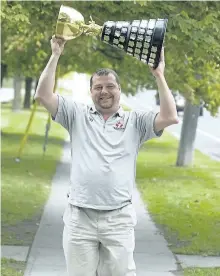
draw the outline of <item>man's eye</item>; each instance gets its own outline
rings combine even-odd
[[[115,87],[111,85],[106,87],[108,88],[106,89],[113,89]]]
[[[103,88],[100,86],[94,88],[97,90],[101,90]]]

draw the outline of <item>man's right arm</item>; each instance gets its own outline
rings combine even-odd
[[[53,93],[55,82],[55,75],[58,62],[60,56],[64,48],[65,41],[58,39],[53,36],[51,40],[51,44],[52,54],[45,68],[40,77],[34,98],[34,99],[38,101],[50,112],[53,117],[56,115],[58,107],[58,99],[57,95]]]

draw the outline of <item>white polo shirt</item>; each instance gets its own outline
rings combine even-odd
[[[94,105],[88,105],[76,102],[63,96],[58,95],[59,104],[57,114],[53,119],[67,129],[70,135],[71,147],[72,151],[71,162],[70,189],[69,202],[75,206],[103,210],[111,210],[120,208],[132,202],[132,193],[135,182],[136,172],[136,160],[139,149],[142,143],[152,138],[161,136],[162,132],[156,134],[154,130],[154,120],[157,114],[153,111],[148,112],[135,110],[131,111],[125,111],[121,108],[105,122],[102,115],[97,111]]]

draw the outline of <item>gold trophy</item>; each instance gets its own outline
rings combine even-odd
[[[106,21],[103,26],[100,26],[94,22],[90,16],[89,25],[85,24],[84,18],[81,13],[70,7],[62,5],[59,12],[56,28],[55,37],[67,40],[75,39],[77,37],[83,34],[93,36],[99,36],[102,41],[124,51],[128,54],[145,63],[155,68],[158,66],[160,60],[160,56],[164,40],[168,19],[152,19],[144,20],[122,21]]]
[[[55,35],[57,38],[61,38],[65,40],[69,40],[74,39],[79,36],[83,34],[94,36],[100,35],[102,31],[102,27],[96,24],[93,20],[89,21],[89,25],[85,24],[84,18],[81,13],[74,9],[73,8],[62,5],[59,13],[56,27],[56,31]]]

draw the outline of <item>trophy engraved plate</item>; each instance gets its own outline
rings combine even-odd
[[[134,20],[130,22],[122,21],[118,21],[116,22],[112,21],[108,21],[104,23],[101,36],[101,40],[106,43],[123,50],[128,54],[149,65],[155,69],[158,65],[160,60],[160,56],[163,44],[168,20],[166,19],[151,19],[147,20]]]

